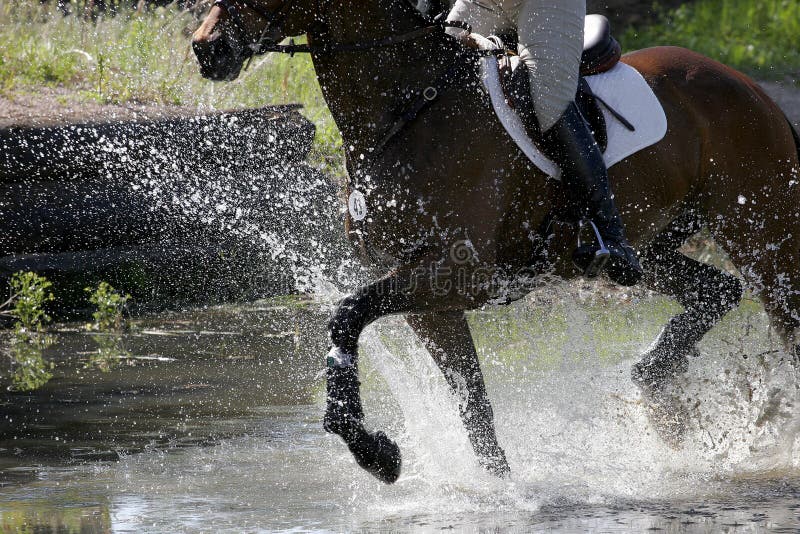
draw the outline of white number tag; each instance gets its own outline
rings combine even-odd
[[[356,221],[361,221],[366,217],[367,211],[366,202],[363,193],[357,190],[353,190],[349,196],[348,203],[349,212],[352,218]]]

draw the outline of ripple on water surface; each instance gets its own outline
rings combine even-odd
[[[797,388],[794,369],[772,351],[761,313],[744,310],[721,325],[701,346],[702,357],[692,361],[686,381],[677,386],[676,395],[686,407],[685,436],[680,449],[671,448],[654,432],[640,395],[628,378],[631,361],[652,339],[671,310],[658,300],[600,306],[592,302],[545,305],[530,299],[514,307],[473,315],[470,322],[480,347],[500,439],[514,472],[508,480],[496,480],[479,468],[458,417],[456,403],[429,357],[400,319],[388,319],[369,329],[362,339],[364,395],[368,424],[397,438],[404,454],[403,477],[393,486],[381,485],[357,468],[341,442],[321,431],[322,384],[313,377],[317,364],[308,362],[306,374],[282,375],[302,391],[293,402],[284,396],[254,405],[224,419],[218,411],[193,413],[187,423],[194,437],[216,435],[212,442],[182,446],[178,438],[110,462],[98,461],[63,465],[46,459],[22,462],[3,471],[7,486],[0,490],[0,524],[7,530],[33,524],[129,532],[388,529],[393,530],[571,530],[640,531],[656,529],[716,532],[725,528],[744,532],[800,528],[800,460],[798,452]],[[235,390],[235,376],[201,393],[211,397]],[[271,380],[282,380],[276,360],[263,355],[261,363],[272,363]],[[744,321],[759,335],[739,336]],[[306,357],[314,363],[320,351],[315,345]]]

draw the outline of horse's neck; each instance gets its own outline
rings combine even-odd
[[[427,55],[422,46],[431,47],[430,41],[424,45],[417,39],[400,45],[380,47],[365,51],[315,55],[314,64],[324,97],[342,135],[349,157],[369,156],[369,151],[394,121],[393,113],[403,101],[404,93],[424,80],[430,79],[430,63],[420,59]],[[422,20],[401,0],[338,0],[331,3],[327,15],[326,34],[322,36],[310,34],[308,40],[335,43],[364,42],[412,31],[420,26]]]

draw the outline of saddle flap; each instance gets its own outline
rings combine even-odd
[[[528,69],[524,62],[517,56],[504,55],[499,58],[499,66],[501,85],[508,105],[519,114],[528,128],[528,134],[537,142],[540,135],[540,131],[531,131],[538,122],[536,121],[533,100],[530,93],[530,85]],[[606,150],[608,138],[606,128],[606,121],[598,102],[585,79],[581,78],[575,100],[582,114],[602,151]]]

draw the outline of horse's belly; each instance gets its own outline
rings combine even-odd
[[[365,213],[361,221],[356,221],[351,211],[350,235],[368,253],[369,261],[421,267],[480,265],[482,269],[496,271],[498,267],[516,269],[526,266],[530,256],[533,223],[527,223],[527,216],[519,210],[509,210],[509,194],[500,187],[485,186],[455,190],[431,181],[423,180],[414,187],[377,187],[364,193]]]

